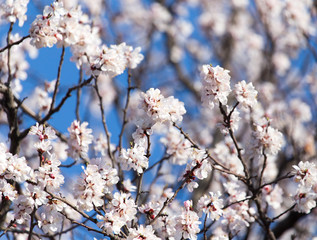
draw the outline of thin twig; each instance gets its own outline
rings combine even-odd
[[[111,150],[110,139],[110,134],[107,127],[104,111],[103,104],[103,100],[101,95],[100,94],[97,81],[97,79],[96,77],[94,87],[96,91],[99,101],[100,110],[101,114],[103,127],[106,135],[107,141],[107,150],[110,160],[111,158],[112,163],[112,167],[114,167],[115,159],[114,160],[113,154]]]
[[[49,112],[51,112],[51,111],[54,107],[54,106],[56,99],[57,93],[60,83],[61,70],[64,59],[65,52],[65,48],[63,45],[62,49],[62,53],[60,58],[59,67],[58,65],[57,79],[56,79],[54,91],[51,104],[50,107]]]
[[[8,46],[3,47],[5,48],[0,49],[0,53],[6,50],[7,49],[11,48],[12,46],[17,45],[24,41],[26,39],[30,37],[30,35],[28,35],[21,38],[21,39],[17,41],[7,45]]]
[[[296,204],[293,205],[288,209],[283,212],[270,220],[273,222],[274,221],[282,216],[295,208]]]
[[[34,230],[35,225],[34,220],[34,216],[36,211],[36,207],[34,205],[34,207],[31,214],[30,224],[30,228],[28,236],[28,240],[31,240],[32,238],[33,228]]]
[[[221,102],[219,102],[219,107],[224,119],[224,122],[228,128],[229,134],[232,140],[237,151],[237,154],[240,161],[242,163],[245,175],[248,181],[250,177],[250,175],[247,166],[247,165],[243,157],[241,152],[242,150],[242,148],[240,148],[236,139],[233,133],[233,131],[231,125],[231,116],[233,112],[238,105],[240,103],[236,103],[234,107],[228,115],[226,113]]]
[[[87,214],[84,212],[80,210],[74,205],[68,201],[64,198],[57,196],[52,193],[48,191],[46,191],[51,197],[61,201],[62,202],[66,204],[74,210],[79,213],[84,217],[88,219],[94,223],[97,223],[97,220],[91,217]]]
[[[121,152],[122,147],[123,135],[127,122],[128,124],[127,117],[127,112],[129,104],[130,98],[130,94],[132,89],[135,89],[131,87],[131,74],[129,69],[128,71],[128,84],[127,95],[125,107],[123,110],[123,121],[121,129],[119,136],[119,140],[118,147],[119,152]]]
[[[260,187],[262,184],[264,171],[267,165],[267,155],[265,153],[265,149],[263,146],[262,153],[264,157],[264,160],[261,172],[260,174],[259,185]]]
[[[8,47],[7,60],[8,75],[7,86],[10,86],[11,80],[12,80],[11,71],[10,58],[11,60],[11,50],[10,52],[11,47],[12,46]],[[9,46],[10,41],[11,33],[13,29],[13,23],[14,25],[13,21],[10,25],[10,26],[7,36],[7,43]]]
[[[160,164],[164,161],[169,159],[171,156],[172,155],[166,155],[163,157],[158,161],[144,171],[144,172],[148,172],[149,171],[159,164]]]
[[[276,184],[278,182],[284,179],[286,179],[294,177],[295,176],[291,174],[291,176],[289,173],[284,176],[278,178],[273,181],[266,183],[261,185],[258,189],[259,190],[268,185]]]
[[[71,97],[71,93],[79,88],[81,88],[86,85],[90,84],[90,83],[94,78],[92,75],[90,78],[82,82],[82,83],[68,89],[67,93],[65,95],[59,104],[54,108],[50,111],[49,112],[46,116],[41,119],[38,119],[38,123],[41,124],[45,123],[46,121],[50,119],[51,116],[60,110],[66,101],[67,99]],[[31,129],[29,128],[27,129],[25,129],[21,134],[21,136],[25,137],[29,131]]]
[[[204,231],[203,229],[204,235],[203,233],[204,237],[204,240],[207,240],[207,235],[206,234],[208,229],[207,229],[206,225],[207,221],[207,215],[208,217],[207,213],[204,220]]]
[[[76,111],[76,117],[77,121],[80,121],[80,116],[79,112],[80,100],[81,93],[81,89],[80,87],[77,91],[77,95],[76,98],[77,96],[76,104],[76,108],[75,113]],[[80,68],[78,84],[81,84],[83,77],[83,72],[82,65]]]
[[[249,196],[250,197],[247,197],[243,199],[230,203],[223,207],[222,209],[225,209],[235,204],[250,200],[251,199],[253,198]]]

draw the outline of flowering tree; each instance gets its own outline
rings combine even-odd
[[[6,29],[0,51],[0,117],[1,121],[0,166],[0,238],[15,239],[176,239],[309,239],[315,236],[317,185],[316,147],[317,77],[316,71],[317,51],[316,31],[317,17],[317,3],[311,0],[204,0],[144,1],[140,0],[96,1],[81,0],[48,2],[46,6],[40,1],[16,0],[0,0],[1,30]],[[58,74],[49,81],[45,81],[46,74],[54,65],[44,66],[32,65],[32,59],[45,53],[45,49],[61,54],[58,60],[48,53],[45,58],[58,62],[54,71]],[[30,6],[34,13],[27,13]],[[20,36],[25,28],[28,33]],[[63,77],[69,72],[71,77]]]

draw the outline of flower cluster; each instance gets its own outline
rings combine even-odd
[[[219,102],[226,105],[228,100],[227,98],[231,91],[230,82],[230,78],[229,71],[224,69],[219,66],[213,67],[210,65],[203,65],[201,70],[202,88],[202,101],[204,106],[212,108],[214,107],[214,104]]]
[[[38,48],[47,47],[51,47],[56,44],[59,46],[67,46],[75,44],[79,42],[81,33],[84,29],[84,26],[87,21],[87,17],[84,16],[79,8],[75,8],[68,11],[64,7],[62,2],[56,1],[50,6],[46,6],[43,11],[43,15],[38,15],[36,19],[32,24],[30,30],[30,34],[32,39],[32,43]]]
[[[256,124],[254,133],[253,134],[254,141],[253,142],[254,149],[260,153],[263,151],[267,154],[272,155],[276,155],[278,152],[282,147],[284,143],[284,139],[282,133],[276,129],[268,125],[261,126]]]
[[[317,191],[317,168],[315,164],[316,163],[306,162],[302,162],[302,161],[297,165],[293,165],[295,177],[294,178],[295,180],[298,184],[297,191],[294,197],[294,199],[296,203],[295,209],[296,211],[306,213],[306,214],[310,212],[312,208],[316,207]]]
[[[159,89],[150,88],[149,90],[140,94],[140,103],[139,107],[145,112],[141,119],[137,121],[137,125],[142,126],[151,126],[157,123],[161,123],[182,121],[183,117],[182,117],[186,112],[185,108],[183,103],[176,99],[172,96],[165,98],[161,93]]]
[[[217,220],[221,216],[223,211],[222,212],[223,204],[223,200],[219,198],[221,195],[222,194],[218,191],[216,194],[212,192],[209,192],[209,196],[206,194],[202,196],[199,200],[197,204],[197,208],[200,210],[200,214],[202,214],[202,212],[206,213],[208,218],[210,218],[213,220]]]
[[[175,220],[177,221],[176,226],[175,225],[177,231],[176,234],[176,239],[188,238],[194,240],[198,239],[196,234],[200,232],[199,226],[201,223],[198,216],[196,212],[192,211],[192,202],[193,201],[189,200],[184,202],[184,207],[185,207],[181,215],[177,216]]]
[[[145,227],[142,225],[141,224],[138,228],[138,229],[131,228],[128,236],[127,239],[127,240],[144,239],[159,240],[162,238],[159,238],[156,236],[155,235],[151,225],[149,225]]]
[[[71,46],[72,54],[73,52],[72,60],[76,62],[78,67],[80,66],[84,66],[88,73],[92,73],[97,77],[101,72],[113,77],[123,73],[126,68],[136,68],[139,63],[143,60],[143,55],[140,54],[141,48],[139,47],[135,49],[125,43],[118,45],[112,45],[109,47],[105,45],[100,45],[101,41],[96,27],[91,27],[88,17],[82,13],[80,6],[69,10],[65,8],[62,2],[56,1],[51,6],[47,6],[44,8],[43,15],[38,15],[36,19],[32,24],[30,31],[32,42],[37,48],[47,47],[51,47],[56,44],[63,47]]]
[[[0,3],[0,16],[5,19],[9,22],[11,23],[15,23],[18,19],[19,21],[19,26],[22,27],[27,18],[26,14],[27,10],[27,6],[29,2],[29,0],[7,0],[2,3]]]
[[[190,158],[190,156],[192,152],[192,145],[178,130],[173,127],[170,127],[166,136],[162,138],[161,137],[161,142],[166,146],[167,150],[166,149],[167,154],[171,155],[171,157],[170,158],[173,164],[182,165],[187,163]]]
[[[252,107],[256,104],[257,100],[256,101],[257,92],[254,87],[251,81],[248,85],[244,80],[235,85],[234,93],[238,102],[241,103],[244,108]]]
[[[113,232],[117,234],[120,232],[121,227],[135,219],[135,216],[137,212],[135,203],[130,194],[116,192],[113,196],[113,198],[109,204],[108,203],[106,212],[104,216],[100,215],[98,215],[97,219],[101,220],[97,225],[108,233],[112,233]]]
[[[93,138],[91,129],[87,128],[88,123],[84,121],[81,125],[77,120],[74,120],[68,130],[70,134],[68,141],[68,155],[74,159],[76,160],[80,158],[81,157],[85,158],[87,156],[89,148],[89,144],[91,144]]]
[[[200,180],[206,179],[211,171],[212,169],[211,164],[204,150],[193,149],[191,155],[191,160],[187,165],[185,171],[185,172],[182,177],[182,179],[186,181],[188,190],[191,192],[200,185],[198,183],[194,181],[196,177]]]
[[[54,139],[56,139],[55,131],[50,127],[46,127],[43,125],[39,125],[39,123],[36,123],[36,125],[31,127],[30,131],[29,132],[30,135],[34,135],[38,136],[39,141],[35,143],[34,147],[35,147],[40,154],[47,152],[52,148],[51,144],[51,140]]]
[[[84,172],[78,182],[75,184],[74,191],[75,198],[77,199],[77,203],[79,207],[84,209],[87,211],[91,211],[94,207],[99,207],[103,205],[103,198],[104,194],[111,193],[112,189],[112,186],[116,184],[119,180],[117,174],[117,170],[112,168],[111,165],[101,159],[93,159],[90,164],[89,163],[85,170],[83,167]]]
[[[144,55],[140,54],[141,48],[139,47],[134,49],[130,46],[126,45],[126,43],[122,43],[119,45],[111,45],[110,48],[103,44],[99,50],[97,55],[92,57],[91,61],[91,65],[90,67],[93,73],[93,74],[97,75],[101,72],[105,73],[111,77],[122,74],[127,67],[132,69],[136,68],[139,63],[143,60],[143,56]]]
[[[144,170],[148,168],[148,159],[145,155],[145,149],[144,147],[139,145],[135,145],[135,146],[129,149],[122,149],[120,154],[119,161],[122,165],[123,170],[129,170],[132,168],[139,174],[143,173]]]

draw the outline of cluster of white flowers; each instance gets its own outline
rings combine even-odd
[[[98,171],[101,176],[101,177],[103,180],[104,185],[103,192],[106,194],[111,193],[112,191],[113,186],[118,183],[119,179],[117,172],[118,171],[114,168],[112,168],[112,164],[108,159],[108,161],[104,159],[100,158],[94,158],[96,159],[92,159],[90,165],[94,165],[98,166]]]
[[[59,169],[60,161],[56,159],[55,155],[50,153],[52,141],[56,138],[55,132],[52,128],[37,124],[30,128],[29,135],[36,135],[39,140],[35,142],[34,147],[39,154],[40,159],[40,163],[37,171],[34,171],[27,165],[24,157],[20,158],[7,152],[1,152],[6,149],[2,143],[1,145],[0,158],[2,163],[1,173],[4,177],[1,181],[1,191],[5,189],[6,193],[2,193],[5,198],[13,201],[13,207],[14,217],[19,224],[23,224],[30,220],[32,212],[39,209],[41,212],[38,223],[40,227],[44,224],[41,223],[45,222],[47,228],[43,228],[43,230],[48,233],[50,228],[52,233],[57,230],[56,225],[61,225],[57,220],[62,218],[62,215],[56,210],[54,215],[50,208],[46,213],[45,208],[47,204],[52,205],[56,204],[49,201],[50,197],[47,191],[54,193],[59,192],[61,186],[64,182],[64,178]],[[6,179],[10,179],[20,183],[28,180],[29,182],[25,184],[21,194],[17,198],[14,193],[17,193],[12,186],[5,183]],[[43,216],[53,216],[45,221],[44,222]],[[6,161],[2,161],[5,156]]]
[[[264,149],[264,154],[273,155],[277,155],[278,151],[280,151],[284,143],[284,139],[282,133],[276,129],[268,125],[262,125],[264,126],[256,125],[255,127],[255,131],[253,131],[252,135],[254,140],[253,142],[253,146],[256,151],[261,154]]]
[[[81,13],[80,8],[75,8],[68,11],[64,7],[62,2],[57,1],[49,6],[45,6],[43,11],[43,15],[38,15],[32,24],[30,30],[30,34],[32,39],[32,43],[38,48],[47,47],[51,47],[56,44],[59,46],[68,46],[74,44],[78,42],[80,38],[80,32],[84,30],[83,26],[87,21],[87,17]]]
[[[117,175],[117,170],[112,168],[111,165],[102,159],[98,158],[99,159],[92,159],[91,163],[84,169],[84,172],[79,180],[75,185],[74,192],[77,203],[79,207],[87,211],[91,211],[95,207],[102,206],[104,202],[102,197],[106,194],[111,193],[113,185],[114,185],[119,181],[119,177]]]
[[[76,183],[74,189],[74,195],[77,200],[77,205],[82,209],[89,211],[93,210],[94,206],[98,207],[103,205],[104,200],[103,202],[102,196],[103,197],[104,182],[100,173],[99,174],[99,169],[97,165],[93,165],[89,164],[86,168],[85,170],[83,166],[83,168],[84,172],[81,177]]]
[[[77,120],[74,120],[68,130],[70,134],[68,141],[68,155],[75,160],[77,160],[81,157],[86,157],[88,153],[89,148],[89,144],[91,144],[93,139],[92,130],[89,128],[87,128],[88,123],[84,121],[81,125]]]
[[[29,2],[29,0],[4,0],[6,1],[1,1],[0,6],[0,16],[2,19],[6,19],[7,21],[11,23],[15,23],[18,19],[19,21],[19,26],[22,27],[27,18],[26,14],[27,10],[27,6]]]
[[[295,180],[298,184],[297,190],[294,199],[296,203],[295,210],[301,212],[308,214],[311,210],[311,209],[316,207],[317,191],[317,168],[315,163],[306,161],[307,162],[301,162],[297,165],[293,165],[294,170],[293,172],[295,175]]]
[[[119,161],[122,165],[122,169],[125,170],[129,170],[132,168],[139,174],[143,173],[144,170],[148,168],[148,159],[145,155],[145,149],[144,147],[139,145],[135,145],[135,146],[129,149],[122,149],[120,154]]]
[[[47,47],[51,47],[56,44],[59,46],[71,46],[72,54],[73,52],[72,60],[76,62],[78,67],[84,65],[88,73],[92,73],[97,76],[102,72],[107,74],[111,77],[124,73],[125,68],[136,68],[138,64],[145,58],[140,54],[141,48],[139,47],[134,49],[124,43],[117,45],[112,45],[109,47],[105,45],[100,45],[101,41],[96,27],[91,27],[89,21],[88,16],[82,13],[80,7],[73,8],[69,10],[65,9],[62,2],[55,1],[51,6],[47,6],[44,8],[43,15],[38,15],[36,19],[32,24],[30,31],[32,42],[37,48]]]
[[[201,216],[203,212],[208,215],[207,216],[207,217],[213,220],[217,220],[221,216],[223,212],[222,207],[223,209],[223,200],[219,198],[221,195],[222,194],[218,191],[217,193],[209,192],[209,195],[206,194],[201,197],[198,201],[197,205],[197,209],[199,209]]]
[[[17,155],[13,155],[8,151],[6,146],[2,143],[0,143],[0,173],[4,178],[4,180],[13,180],[17,182],[21,183],[31,178],[32,173],[32,169],[27,165],[25,157],[23,157],[19,158]],[[6,185],[5,182],[4,185]]]
[[[198,183],[194,181],[196,177],[200,180],[207,178],[212,169],[211,165],[207,156],[205,150],[201,150],[194,148],[193,148],[190,156],[191,160],[187,165],[185,171],[185,172],[180,179],[186,180],[188,191],[192,192],[195,188],[196,188],[200,185]]]
[[[148,145],[148,139],[153,132],[153,127],[157,124],[161,124],[163,123],[169,126],[174,122],[183,120],[183,116],[186,112],[183,103],[171,96],[171,97],[166,98],[161,94],[160,90],[151,88],[145,93],[141,92],[138,99],[138,106],[133,106],[140,110],[134,113],[133,120],[138,127],[132,135],[134,142],[133,148],[127,149],[122,149],[120,153],[119,160],[124,170],[129,170],[132,168],[139,173],[143,173],[144,169],[148,168],[148,158],[146,157]]]
[[[175,220],[177,221],[176,226],[176,239],[181,239],[185,238],[186,239],[188,238],[192,240],[196,240],[197,239],[197,235],[200,231],[199,226],[201,223],[197,214],[197,213],[192,210],[192,200],[188,200],[184,202],[184,207],[185,207],[181,215],[177,216]]]
[[[249,206],[249,201],[245,199],[247,199],[246,193],[244,187],[241,187],[239,183],[236,178],[232,178],[232,180],[224,184],[225,188],[229,195],[227,199],[230,207],[226,207],[223,211],[223,220],[222,218],[221,223],[223,230],[227,232],[228,228],[232,234],[236,234],[240,231],[246,227],[249,227],[251,223],[255,221],[254,215],[256,212],[255,208]]]
[[[139,107],[144,111],[144,115],[136,124],[140,126],[152,126],[156,123],[169,123],[173,122],[182,121],[183,117],[182,117],[186,112],[184,107],[184,103],[176,99],[172,96],[166,98],[162,95],[160,90],[151,88],[145,92],[141,92],[140,97],[140,103]]]
[[[103,229],[108,233],[113,233],[117,234],[119,233],[122,226],[135,219],[137,211],[135,203],[130,194],[116,192],[115,194],[114,192],[113,199],[108,203],[107,208],[104,216],[100,215],[96,216],[101,221],[97,223],[98,226]]]
[[[52,139],[56,139],[55,131],[50,127],[46,127],[43,125],[39,125],[39,123],[36,123],[36,125],[31,127],[30,131],[29,132],[30,135],[34,135],[38,136],[39,141],[35,143],[34,147],[36,148],[38,152],[42,154],[42,153],[47,152],[52,149],[51,141]]]
[[[167,135],[163,138],[161,138],[161,142],[165,145],[167,149],[166,150],[167,154],[168,154],[172,156],[170,158],[173,164],[182,165],[187,163],[189,159],[192,152],[192,145],[176,128],[172,127],[169,127]]]
[[[137,66],[144,58],[142,54],[140,54],[141,48],[139,47],[134,49],[130,46],[126,45],[126,43],[122,43],[119,45],[111,45],[110,48],[105,45],[102,45],[96,56],[92,57],[91,61],[91,65],[90,67],[94,75],[99,75],[100,71],[107,74],[111,77],[122,74],[127,67],[132,69],[137,67]]]
[[[158,240],[162,239],[155,236],[155,235],[151,225],[147,225],[145,228],[143,225],[140,225],[139,227],[138,225],[138,229],[130,228],[129,230],[129,234],[127,238],[127,240],[145,239]]]
[[[0,189],[1,203],[2,201],[3,197],[8,200],[12,200],[16,198],[17,192],[13,187],[7,180],[13,180],[21,182],[30,177],[31,170],[26,164],[25,158],[18,158],[10,153],[8,151],[5,145],[6,144],[0,143],[0,177],[1,175],[0,182]]]
[[[244,80],[235,85],[235,87],[234,91],[237,101],[242,104],[243,107],[246,108],[251,107],[251,108],[255,105],[257,101],[256,96],[257,96],[257,92],[254,87],[251,81],[248,85]]]
[[[230,82],[230,78],[229,71],[224,69],[219,66],[213,67],[210,65],[203,65],[201,70],[202,88],[202,101],[204,106],[212,108],[214,107],[214,104],[219,102],[226,105],[228,100],[227,98],[231,91]]]

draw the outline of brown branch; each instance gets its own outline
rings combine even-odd
[[[8,79],[6,85],[9,86],[10,86],[11,80],[12,80],[11,71],[10,61],[11,57],[11,50],[10,52],[11,47],[12,46],[8,47],[7,60],[8,75]],[[7,36],[7,43],[9,46],[10,40],[11,33],[13,29],[13,23],[14,25],[13,21],[10,25],[10,26]]]
[[[208,229],[206,225],[207,221],[207,216],[208,216],[206,213],[204,221],[204,225],[203,232],[204,240],[207,240],[207,235],[206,234]]]
[[[21,38],[21,39],[17,41],[10,44],[9,44],[3,48],[1,50],[0,48],[0,53],[6,50],[7,49],[11,48],[12,46],[17,45],[24,41],[25,39],[30,38],[30,35],[28,35]]]
[[[65,48],[63,45],[62,49],[62,53],[60,59],[59,65],[58,68],[57,77],[54,90],[52,100],[49,111],[50,113],[51,111],[54,107],[54,106],[56,99],[58,88],[60,84],[60,82],[61,70],[64,59],[65,52]]]
[[[221,102],[219,100],[219,105],[220,111],[223,116],[226,127],[228,128],[229,134],[232,140],[237,151],[237,154],[239,159],[243,166],[245,176],[247,179],[248,182],[250,179],[250,175],[248,170],[247,165],[243,157],[241,152],[243,149],[239,147],[238,143],[233,133],[233,131],[231,125],[231,116],[233,112],[238,105],[240,103],[236,103],[235,105],[228,115],[226,113]]]
[[[260,175],[259,182],[259,186],[263,185],[262,184],[263,177],[264,171],[267,165],[267,155],[265,153],[265,147],[263,147],[262,151],[263,157],[264,155],[264,160],[262,168]]]
[[[127,95],[125,107],[123,110],[123,121],[121,129],[119,136],[119,138],[118,149],[120,154],[122,147],[123,134],[127,123],[128,123],[127,118],[127,112],[129,104],[130,99],[130,95],[131,91],[132,90],[135,88],[131,87],[131,74],[129,69],[128,71],[128,84]]]
[[[167,155],[163,157],[158,161],[144,171],[144,172],[148,172],[149,171],[159,164],[160,164],[164,161],[169,159],[171,156],[172,155]]]
[[[28,240],[31,240],[32,239],[33,231],[34,228],[36,224],[34,222],[35,215],[36,209],[35,205],[34,207],[31,214],[30,224],[30,228],[28,236]]]
[[[91,82],[94,78],[92,75],[91,77],[80,84],[77,85],[73,87],[69,88],[67,92],[61,101],[58,105],[58,106],[52,109],[51,110],[39,123],[41,124],[45,122],[55,113],[59,111],[64,104],[66,100],[70,97],[71,97],[71,94],[73,91],[83,87],[84,86],[90,84]]]
[[[79,122],[80,120],[80,116],[79,111],[80,101],[81,91],[80,87],[77,91],[77,95],[76,98],[77,96],[76,104],[76,108],[75,112],[76,114],[76,118]],[[82,65],[80,68],[78,84],[81,84],[83,77],[83,72]]]
[[[68,201],[64,198],[57,196],[50,192],[46,190],[47,193],[53,198],[59,200],[64,203],[66,204],[74,210],[80,214],[87,219],[88,219],[92,222],[96,224],[97,222],[97,220],[91,217],[87,214],[84,212],[80,210],[74,205]]]
[[[228,204],[221,209],[225,209],[235,204],[250,200],[251,199],[253,198],[251,197],[246,197],[246,198],[233,202]]]
[[[115,160],[111,150],[110,139],[110,135],[107,126],[104,111],[103,104],[103,100],[101,95],[100,94],[97,82],[97,79],[95,79],[95,83],[94,87],[96,91],[99,101],[100,110],[101,114],[103,127],[106,135],[107,141],[107,151],[110,158],[112,162],[112,167],[114,167]]]
[[[273,181],[266,183],[261,185],[257,190],[258,191],[264,187],[268,185],[276,184],[278,182],[284,179],[286,179],[294,177],[294,175],[289,175],[289,173],[284,176],[278,178]]]
[[[271,219],[272,222],[284,215],[295,208],[296,204],[292,205],[291,207],[284,211],[282,213]]]

